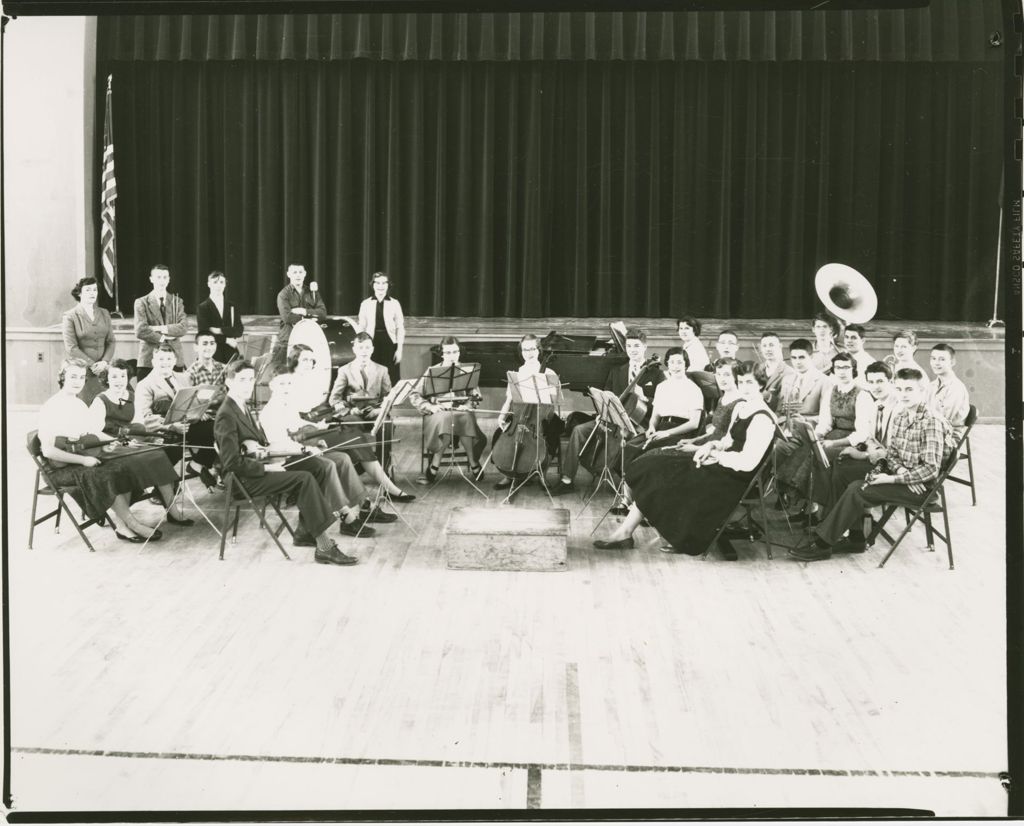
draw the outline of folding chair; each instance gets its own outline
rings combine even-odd
[[[286,528],[294,540],[295,533],[280,508],[278,494],[252,495],[238,477],[231,472],[223,475],[225,495],[225,509],[220,531],[220,540],[219,559],[223,560],[229,525],[231,523],[232,543],[236,542],[239,517],[243,501],[234,497],[236,491],[241,494],[251,510],[257,514],[261,526],[271,537],[285,558],[291,559],[279,539],[280,533]],[[271,528],[266,519],[266,510],[269,505],[275,511],[281,523],[276,530]],[[232,507],[234,507],[234,519],[230,518]]]
[[[973,469],[973,462],[970,439],[970,432],[976,422],[978,413],[977,409],[974,405],[970,405],[968,413],[964,423],[965,431],[962,438],[963,452],[958,452],[958,459],[966,458],[968,474],[966,479],[950,475],[946,480],[970,487],[972,499],[972,506],[976,506],[977,502],[976,495],[975,479]]]
[[[948,505],[943,486],[960,456],[960,452],[971,426],[968,426],[941,467],[939,475],[932,484],[919,505],[912,507],[908,507],[898,504],[885,505],[882,516],[867,538],[866,543],[868,547],[872,546],[875,540],[880,535],[890,543],[890,548],[879,564],[879,568],[883,567],[919,519],[924,523],[928,550],[934,552],[934,537],[937,536],[946,544],[950,570],[954,570],[954,564],[948,512]],[[907,517],[906,525],[895,541],[884,529],[893,514],[902,506]],[[931,518],[934,513],[942,513],[944,533],[936,528]],[[973,425],[973,417],[976,418],[976,410],[972,405],[969,419]]]
[[[466,449],[459,450],[462,444],[459,435],[453,435],[449,445],[442,453],[439,467],[460,466],[470,467],[470,458]],[[425,416],[421,422],[421,445],[420,456],[421,460],[420,471],[421,475],[425,474],[426,468],[433,454],[425,449]]]
[[[54,533],[60,534],[61,513],[66,513],[82,540],[92,553],[95,549],[83,530],[95,524],[105,524],[102,520],[93,519],[86,516],[80,487],[72,485],[61,485],[54,482],[50,474],[53,469],[48,460],[42,455],[41,446],[37,431],[33,430],[26,436],[27,448],[37,468],[34,485],[28,548],[32,550],[35,527],[51,518],[55,519]],[[55,496],[57,500],[57,508],[44,515],[37,518],[37,505],[40,496]],[[65,499],[68,495],[76,502],[83,514],[83,520],[79,521],[69,508]]]
[[[773,559],[772,545],[777,544],[781,547],[787,547],[779,543],[773,543],[769,534],[767,511],[764,499],[770,491],[774,478],[772,459],[774,451],[769,448],[747,485],[737,505],[745,510],[740,522],[748,528],[748,540],[752,544],[758,539],[757,532],[761,535],[766,546],[767,559]],[[730,523],[727,518],[720,527],[703,555],[703,559],[707,559],[713,547],[716,547],[719,540]],[[759,524],[753,517],[753,508],[759,505],[761,521]]]

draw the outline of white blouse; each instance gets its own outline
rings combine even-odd
[[[47,447],[54,445],[56,437],[81,436],[87,434],[101,435],[105,424],[105,415],[97,409],[91,408],[76,396],[71,396],[63,392],[58,392],[43,404],[38,415],[38,435],[42,446]]]

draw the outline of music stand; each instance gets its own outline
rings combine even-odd
[[[162,426],[181,424],[188,425],[181,434],[181,451],[179,474],[181,479],[178,489],[179,506],[184,512],[184,501],[186,496],[205,521],[220,535],[220,531],[198,504],[187,485],[185,455],[186,449],[193,446],[187,444],[187,433],[190,426],[204,417],[219,389],[212,385],[197,385],[199,386],[179,388],[171,402],[163,422]],[[156,528],[160,527],[166,519],[175,497],[172,497],[172,502],[166,504]],[[150,541],[148,537],[143,547]]]
[[[629,416],[617,395],[613,392],[592,388],[592,393],[600,394],[602,401],[599,411],[598,424],[595,433],[599,427],[604,430],[603,465],[593,491],[585,502],[580,514],[584,512],[603,484],[607,484],[611,488],[613,495],[612,503],[591,532],[592,534],[599,527],[622,494],[622,487],[624,483],[624,447],[628,437],[639,435],[635,424]],[[608,442],[612,428],[617,428],[619,441],[619,481],[617,484],[608,464]]]
[[[547,485],[540,455],[540,440],[544,438],[542,431],[542,419],[546,417],[553,406],[560,404],[563,399],[560,382],[550,382],[546,373],[539,373],[520,380],[515,371],[507,371],[507,378],[512,404],[533,404],[535,408],[534,424],[536,445],[534,459],[528,474],[518,483],[513,482],[502,504],[510,503],[514,495],[526,485],[533,477],[537,476],[554,508],[554,501]]]
[[[469,391],[476,389],[479,383],[481,368],[480,363],[468,363],[464,365],[431,365],[421,378],[423,396],[434,398],[436,403],[446,401],[451,402],[468,400]],[[475,484],[471,477],[466,475],[455,460],[455,417],[450,415],[449,446],[449,464],[444,473],[438,476],[431,489],[452,473],[452,467],[456,469],[461,477],[477,492],[487,500],[489,496]],[[471,459],[470,448],[464,445],[467,459]],[[450,407],[446,412],[459,412]],[[455,394],[467,394],[460,398]]]
[[[390,421],[390,414],[393,407],[406,401],[418,381],[414,379],[404,379],[395,384],[382,401],[380,410],[374,421],[369,433],[375,438]],[[394,503],[384,484],[380,484],[371,506],[371,512],[385,502],[394,508]],[[416,537],[420,535],[402,515],[400,510],[393,509],[397,516]],[[384,452],[384,443],[380,442],[379,460],[383,468]],[[387,433],[383,434],[386,440]]]

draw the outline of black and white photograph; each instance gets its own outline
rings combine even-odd
[[[459,819],[657,817],[1004,817],[1024,814],[1012,722],[1020,716],[1021,459],[1021,8],[1017,0],[795,0],[783,2],[452,3],[77,3],[12,0],[2,14],[4,817],[167,818]]]

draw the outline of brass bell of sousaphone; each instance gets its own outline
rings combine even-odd
[[[817,272],[815,278],[815,287],[817,295],[825,307],[827,311],[847,324],[863,324],[871,320],[877,311],[877,296],[869,281],[854,268],[838,263],[830,263],[822,266]]]

